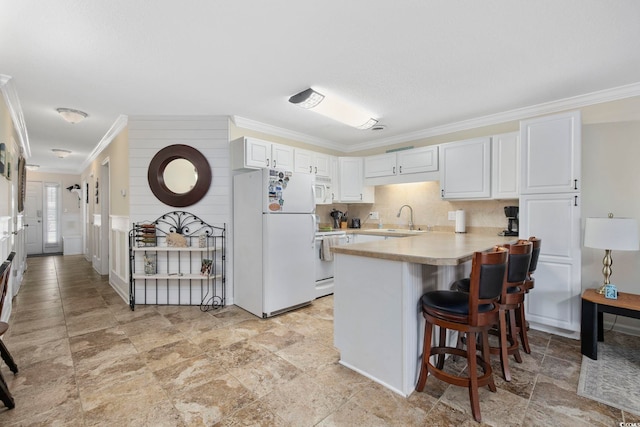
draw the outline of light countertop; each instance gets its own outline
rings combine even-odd
[[[476,233],[459,234],[451,232],[430,231],[432,232],[420,233],[407,237],[370,242],[337,246],[332,248],[333,253],[351,255],[430,265],[457,265],[470,260],[474,252],[487,250],[496,245],[515,242],[517,237],[505,237],[494,234]],[[396,231],[385,235],[399,235]]]

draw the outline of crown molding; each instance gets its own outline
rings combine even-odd
[[[347,147],[345,152],[352,152],[380,147],[422,139],[435,136],[513,121],[517,121],[529,118],[592,105],[607,102],[628,98],[640,95],[640,82],[576,96],[499,113],[430,128],[387,138],[380,139],[370,142]]]
[[[344,146],[337,143],[320,138],[315,137],[302,133],[275,126],[238,116],[230,116],[231,120],[237,127],[260,132],[293,140],[306,143],[313,145],[344,152],[345,150]]]
[[[640,96],[640,82],[612,88],[517,109],[425,129],[354,145],[346,146],[318,138],[244,118],[236,116],[231,116],[234,123],[239,127],[257,131],[339,151],[349,153],[403,143],[456,132],[530,118],[572,109],[580,108],[596,104]]]
[[[105,134],[100,141],[82,164],[80,168],[77,172],[82,173],[99,155],[113,140],[126,126],[128,122],[128,115],[120,115],[109,129]]]
[[[27,129],[18,95],[12,83],[12,77],[10,76],[0,74],[0,90],[1,90],[6,103],[19,138],[22,151],[25,158],[27,159],[31,157],[31,153]]]

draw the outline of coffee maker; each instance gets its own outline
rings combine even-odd
[[[519,232],[518,228],[519,206],[504,206],[504,213],[508,220],[508,228],[501,233],[504,236],[518,236]]]

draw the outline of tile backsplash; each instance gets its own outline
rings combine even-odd
[[[346,204],[318,205],[316,211],[322,223],[332,223],[329,214],[333,208],[348,212],[348,218],[361,218],[363,228],[377,227],[378,220],[368,219],[369,212],[378,212],[384,228],[407,228],[411,212],[407,208],[403,209],[399,219],[397,215],[401,205],[407,204],[412,207],[415,227],[425,229],[430,226],[435,230],[441,230],[445,231],[454,229],[455,221],[448,220],[448,212],[460,209],[465,211],[467,231],[482,229],[499,231],[507,227],[507,220],[504,214],[504,206],[518,205],[518,200],[449,201],[441,201],[439,181],[375,186],[375,204]]]

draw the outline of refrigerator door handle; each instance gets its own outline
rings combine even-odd
[[[316,240],[315,234],[315,230],[317,230],[317,225],[316,216],[315,214],[311,214],[312,222],[313,226],[311,235],[312,233],[311,243],[313,248],[315,248],[315,238]]]

